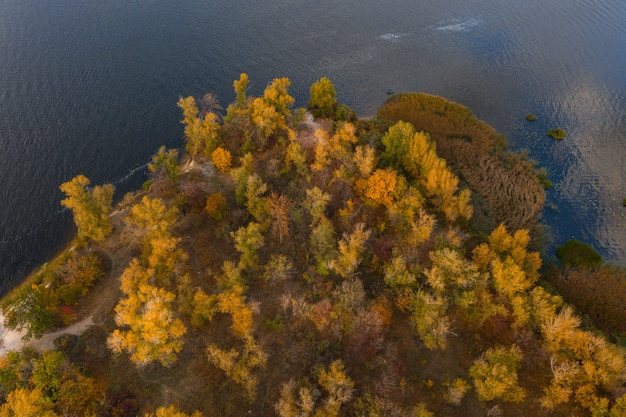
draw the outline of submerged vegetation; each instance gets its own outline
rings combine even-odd
[[[626,407],[626,352],[616,342],[626,339],[623,322],[626,290],[624,271],[597,263],[588,250],[567,242],[559,254],[566,266],[544,268],[537,250],[539,212],[545,200],[545,173],[524,155],[508,151],[504,139],[463,106],[426,94],[392,95],[372,120],[358,120],[352,110],[337,102],[333,84],[324,78],[313,84],[308,109],[294,109],[287,78],[275,78],[259,97],[248,96],[248,76],[244,74],[233,83],[236,100],[223,111],[211,95],[179,100],[186,141],[186,158],[180,162],[177,150],[160,149],[149,166],[152,177],[141,191],[127,195],[112,211],[109,186],[91,187],[82,175],[62,185],[80,233],[73,248],[43,268],[2,301],[5,324],[31,338],[91,315],[95,322],[83,335],[58,337],[54,350],[11,352],[0,360],[0,415],[199,416],[480,416],[489,415],[622,416]]]

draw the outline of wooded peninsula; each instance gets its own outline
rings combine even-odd
[[[233,81],[235,101],[223,109],[214,96],[180,98],[186,152],[161,147],[149,163],[150,178],[141,190],[128,194],[113,206],[114,188],[111,184],[93,186],[82,174],[59,186],[66,197],[60,204],[72,211],[78,234],[71,247],[39,269],[0,302],[5,328],[18,332],[26,344],[0,357],[0,416],[134,416],[149,417],[270,416],[285,417],[571,416],[626,417],[626,271],[605,263],[594,249],[578,241],[560,242],[556,259],[542,255],[547,237],[540,217],[549,183],[546,173],[524,154],[510,151],[504,138],[460,104],[422,93],[392,94],[373,118],[361,120],[350,108],[337,102],[334,85],[325,77],[312,84],[307,108],[295,108],[288,78],[275,78],[259,97],[248,96],[248,75]],[[61,330],[50,350],[39,341],[43,335]],[[88,321],[81,334],[63,334],[64,327]]]

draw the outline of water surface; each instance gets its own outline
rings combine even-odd
[[[549,192],[545,216],[557,244],[573,236],[594,245],[609,260],[626,266],[626,211],[621,204],[626,192],[626,11],[622,0],[526,1],[476,0],[304,1],[294,0],[218,1],[210,0],[156,0],[91,2],[35,0],[0,0],[0,291],[5,291],[66,244],[73,230],[70,213],[61,209],[59,184],[82,172],[96,184],[113,182],[121,194],[140,186],[146,172],[141,169],[160,145],[182,146],[181,115],[175,104],[179,96],[215,93],[223,104],[233,101],[232,81],[245,71],[251,78],[250,94],[259,94],[273,77],[288,76],[292,81],[291,91],[300,107],[306,104],[310,84],[324,75],[335,83],[339,100],[353,107],[361,116],[372,116],[389,91],[421,91],[441,95],[470,107],[480,117],[504,134],[515,149],[525,149],[547,169],[555,186]],[[562,127],[569,135],[559,143],[545,136],[549,128]],[[532,124],[523,120],[528,111],[540,118]]]

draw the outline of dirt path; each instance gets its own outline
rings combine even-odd
[[[79,335],[94,324],[92,315],[59,331],[44,334],[40,339],[32,339],[26,342],[22,340],[24,332],[18,332],[4,327],[4,319],[0,314],[0,333],[1,337],[0,358],[10,351],[16,351],[20,350],[24,347],[29,347],[40,353],[54,348],[54,340],[60,336],[68,334],[73,335]]]

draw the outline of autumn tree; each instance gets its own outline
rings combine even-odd
[[[274,285],[279,282],[283,281],[287,279],[292,275],[293,271],[293,264],[286,255],[271,255],[269,262],[265,265],[264,270],[263,277],[265,281],[270,283],[270,285]]]
[[[381,204],[388,208],[392,206],[395,197],[404,186],[405,182],[403,178],[398,176],[397,172],[390,168],[385,169],[378,169],[371,174],[367,179],[359,179],[356,183],[356,190],[367,198],[377,204]]]
[[[178,106],[183,110],[183,120],[181,121],[185,126],[184,130],[187,141],[186,150],[192,159],[201,155],[208,157],[218,144],[221,128],[218,115],[212,112],[208,112],[201,117],[194,97],[190,97],[179,99]]]
[[[147,235],[148,240],[153,237],[159,235],[168,235],[171,228],[175,223],[180,215],[179,210],[175,207],[168,208],[162,199],[144,196],[140,203],[134,205],[131,209],[129,215],[123,220],[127,224],[133,226],[140,230],[143,234]]]
[[[385,285],[391,288],[410,286],[414,285],[416,282],[416,277],[407,267],[406,259],[401,255],[395,255],[389,263],[385,265],[384,272],[384,281]]]
[[[626,380],[626,375],[624,371],[626,364],[626,356],[623,349],[606,341],[602,336],[580,328],[581,320],[574,312],[571,307],[567,306],[541,325],[541,330],[547,350],[552,354],[551,365],[553,376],[550,386],[544,390],[545,395],[541,403],[548,408],[552,408],[559,404],[568,402],[571,397],[585,409],[608,411],[609,404],[603,393],[612,392]]]
[[[168,178],[173,184],[177,183],[180,172],[180,167],[178,164],[178,150],[172,149],[167,150],[165,146],[161,146],[156,154],[152,158],[152,162],[147,165],[150,172],[157,176],[162,176]]]
[[[353,123],[345,122],[341,124],[341,125],[329,139],[329,151],[332,158],[340,160],[346,164],[350,160],[353,153],[352,148],[358,141],[356,134],[356,127]]]
[[[276,78],[266,87],[262,98],[255,98],[252,103],[251,108],[251,120],[257,129],[261,148],[265,146],[267,139],[276,132],[287,128],[287,119],[291,114],[290,106],[294,103],[294,98],[288,94],[288,89],[290,82],[288,78]]]
[[[331,198],[329,194],[323,191],[319,188],[315,186],[315,187],[306,190],[306,197],[303,204],[305,208],[309,213],[312,218],[311,226],[315,224],[323,217],[326,210],[327,205]]]
[[[316,260],[318,273],[326,275],[330,272],[331,264],[335,256],[335,245],[336,247],[335,231],[333,225],[323,214],[320,219],[310,224],[311,231],[309,240],[310,244],[310,249]]]
[[[365,249],[365,245],[370,235],[370,231],[366,230],[364,223],[360,223],[355,226],[353,233],[344,235],[338,246],[338,257],[334,259],[330,262],[330,267],[341,276],[344,278],[351,278],[356,272],[357,268],[360,263]]]
[[[245,197],[246,201],[245,204],[249,212],[255,219],[258,223],[262,225],[264,230],[265,230],[270,219],[270,211],[271,209],[269,201],[265,196],[269,186],[255,173],[252,173],[247,179],[245,189]]]
[[[207,196],[206,201],[205,210],[210,217],[217,221],[221,221],[226,219],[228,215],[228,203],[220,192],[214,193]]]
[[[4,404],[0,405],[0,417],[55,417],[59,416],[53,410],[53,403],[44,398],[40,390],[36,389],[31,390],[24,388],[20,388],[9,393]]]
[[[316,141],[316,145],[314,149],[314,153],[315,155],[313,163],[311,165],[311,169],[315,172],[321,171],[329,166],[331,161],[330,158],[329,148],[330,138],[328,133],[323,129],[319,128],[314,131],[314,137]]]
[[[245,108],[247,101],[247,89],[249,81],[249,76],[245,73],[241,73],[238,80],[233,81],[233,86],[235,91],[236,97],[235,104],[236,102],[237,107],[241,109]]]
[[[178,410],[175,406],[171,405],[167,407],[160,407],[155,410],[155,413],[148,413],[143,416],[145,417],[203,417],[201,412],[197,411],[191,414],[187,414],[183,412]]]
[[[479,398],[482,401],[489,401],[499,398],[505,401],[514,402],[520,402],[524,400],[526,396],[525,390],[518,385],[518,371],[522,357],[521,351],[517,346],[513,345],[509,347],[500,346],[488,349],[481,357],[476,360],[470,369],[470,374],[473,379],[475,388]]]
[[[412,323],[424,344],[428,349],[433,350],[439,349],[445,350],[447,343],[447,337],[452,331],[451,322],[447,315],[448,304],[445,296],[430,291],[426,289],[420,289],[416,292],[410,292],[409,305]]]
[[[246,194],[248,182],[248,178],[254,173],[254,167],[253,165],[254,159],[251,153],[247,153],[242,157],[240,159],[240,164],[238,167],[231,169],[230,174],[236,185],[235,191],[237,204],[242,205],[246,204]]]
[[[328,78],[323,77],[311,85],[310,90],[310,99],[307,105],[307,109],[316,117],[329,118],[333,117],[336,104],[336,92],[333,84]]]
[[[510,235],[502,223],[490,234],[488,243],[484,243],[476,247],[473,251],[473,258],[476,265],[483,271],[491,271],[494,288],[508,300],[509,307],[518,326],[525,324],[531,319],[532,309],[531,301],[527,293],[534,285],[539,277],[538,271],[541,265],[541,259],[537,252],[530,252],[526,249],[530,239],[527,230],[519,230]]]
[[[234,241],[236,250],[241,254],[239,262],[239,269],[243,270],[247,268],[256,268],[258,260],[257,250],[264,246],[264,239],[261,230],[261,224],[252,222],[245,227],[240,227],[236,232],[231,232],[231,236]]]
[[[377,165],[378,160],[376,154],[376,149],[369,145],[363,146],[356,146],[353,156],[353,163],[362,178],[366,178],[370,176],[374,171]]]
[[[341,405],[351,400],[354,392],[354,381],[346,374],[343,362],[340,360],[334,360],[328,367],[328,369],[322,369],[319,374],[318,381],[319,385],[327,392],[327,397],[325,401],[323,415],[328,416],[338,416]]]
[[[140,366],[144,366],[153,361],[158,361],[166,367],[174,362],[183,345],[182,336],[186,333],[186,329],[182,322],[174,316],[174,312],[171,305],[175,298],[174,294],[162,288],[156,287],[150,283],[154,273],[153,269],[147,269],[141,265],[137,259],[133,259],[121,276],[121,289],[125,295],[119,302],[115,308],[115,323],[123,329],[115,329],[106,341],[110,349],[117,353],[128,352],[133,362]]]
[[[290,171],[294,166],[297,173],[304,178],[309,178],[309,171],[306,162],[306,154],[300,143],[297,140],[297,133],[292,129],[288,129],[288,138],[289,142],[285,154],[285,171]]]
[[[61,205],[66,207],[72,210],[75,223],[78,229],[79,236],[96,241],[102,241],[106,236],[112,232],[112,226],[109,217],[111,210],[113,194],[116,188],[110,184],[89,188],[90,181],[84,175],[78,175],[70,181],[62,184],[59,188],[66,194],[66,198],[61,201]]]
[[[352,399],[354,392],[354,381],[346,374],[343,362],[339,360],[335,360],[325,369],[320,370],[317,382],[326,393],[326,397],[320,402],[318,397],[320,396],[319,390],[306,380],[299,384],[292,379],[281,387],[280,397],[274,408],[280,417],[335,417],[339,415],[341,406]]]
[[[267,200],[269,204],[271,220],[271,233],[279,239],[279,243],[283,244],[283,238],[289,236],[289,224],[290,222],[289,217],[290,211],[293,206],[293,202],[285,195],[279,195],[273,192],[272,192]]]
[[[242,350],[231,349],[228,351],[223,350],[214,344],[210,344],[207,349],[208,359],[211,364],[225,372],[226,375],[245,389],[248,398],[254,399],[256,395],[256,388],[259,380],[254,376],[252,372],[254,368],[260,368],[264,367],[267,361],[267,356],[251,336],[244,337],[244,345]]]
[[[227,150],[221,147],[217,147],[211,154],[211,159],[218,170],[223,173],[227,172],[230,170],[232,163],[232,158],[231,153]]]

